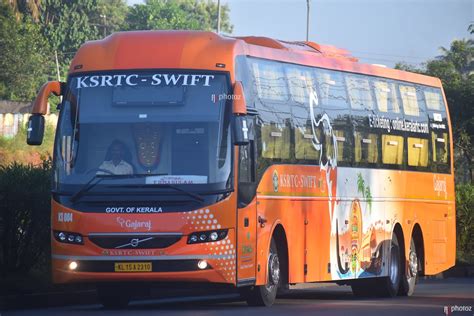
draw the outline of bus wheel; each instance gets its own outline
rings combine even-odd
[[[281,278],[280,262],[277,249],[276,244],[272,237],[268,259],[267,272],[268,270],[267,282],[265,285],[259,286],[255,286],[247,290],[246,296],[246,300],[249,306],[271,306],[275,301],[277,293],[278,288],[280,284]]]
[[[97,288],[98,297],[101,304],[107,309],[115,309],[127,307],[129,303],[130,299],[130,295],[128,294],[126,289],[122,289],[108,285],[98,285]]]
[[[410,248],[409,255],[408,259],[406,263],[407,264],[405,274],[401,278],[400,286],[399,295],[404,296],[411,296],[414,291],[418,276],[419,259],[416,250],[415,244],[413,236],[410,243]]]
[[[392,239],[390,249],[390,253],[388,270],[388,277],[380,278],[376,280],[377,284],[376,289],[376,293],[378,293],[378,296],[393,297],[397,295],[399,289],[401,277],[401,268],[400,251],[398,239],[396,234],[394,232]]]

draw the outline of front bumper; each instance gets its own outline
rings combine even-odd
[[[182,238],[179,242],[165,249],[126,249],[116,250],[101,249],[87,238],[84,238],[84,245],[74,245],[62,244],[53,239],[52,271],[54,283],[62,283],[132,281],[187,282],[205,282],[235,284],[236,276],[236,263],[235,234],[234,229],[229,229],[227,237],[220,241],[197,244],[186,244],[186,238]],[[115,263],[144,263],[151,264],[151,272],[115,272]],[[198,263],[203,260],[207,263],[206,267],[199,267]],[[78,265],[73,270],[70,267],[72,261]]]

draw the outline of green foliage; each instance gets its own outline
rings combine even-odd
[[[66,1],[64,0],[44,0],[40,8],[40,23],[43,35],[47,39],[52,50],[58,52],[59,58],[62,67],[62,73],[66,72],[72,58],[77,49],[86,41],[100,38],[99,31],[100,20],[98,20],[100,14],[97,0]]]
[[[127,17],[128,30],[147,30],[152,29],[156,30],[160,29],[165,30],[182,29],[215,31],[217,26],[217,5],[215,1],[191,0],[148,0],[143,4],[137,4],[129,10]],[[227,5],[221,6],[221,30],[228,33],[232,33],[232,26],[229,20],[229,9]]]
[[[417,68],[401,63],[397,64],[396,68],[437,77],[441,79],[449,107],[450,115],[453,127],[453,132],[454,144],[457,150],[461,152],[461,155],[457,155],[458,161],[455,161],[456,166],[462,165],[460,159],[467,162],[468,179],[474,180],[473,170],[474,166],[474,62],[474,40],[454,40],[449,49],[441,48],[442,55],[433,60],[428,61],[422,68]]]
[[[470,184],[456,185],[456,212],[457,234],[457,242],[458,258],[469,263],[474,264],[474,185]]]
[[[42,146],[30,146],[26,144],[26,126],[20,126],[18,133],[14,137],[10,138],[0,136],[0,165],[4,166],[16,161],[34,164],[40,164],[42,160],[47,160],[52,154],[53,145],[54,141],[55,127],[47,123],[45,130],[45,133]]]
[[[0,1],[0,70],[0,99],[17,100],[32,100],[37,92],[38,87],[48,79],[48,74],[51,72],[52,66],[50,59],[51,53],[49,49],[48,44],[42,36],[40,31],[40,27],[32,21],[30,16],[24,16],[17,20],[13,11],[9,6]]]
[[[363,178],[361,173],[358,173],[357,175],[358,179],[357,180],[358,192],[362,194],[363,198],[366,199],[369,210],[371,213],[372,201],[372,197],[370,187],[365,185],[365,181]]]
[[[358,187],[358,192],[362,194],[364,197],[365,191],[365,182],[363,178],[361,173],[358,173],[358,177],[357,181]]]
[[[371,211],[372,201],[372,197],[371,193],[370,188],[371,187],[367,186],[365,192],[365,198],[367,199],[367,203],[369,207],[370,212]]]
[[[51,161],[46,159],[41,166],[23,165],[16,163],[0,167],[0,195],[2,199],[0,205],[0,217],[3,222],[3,232],[0,241],[1,252],[0,257],[0,271],[3,276],[9,273],[29,271],[32,267],[39,266],[45,267],[45,261],[49,260],[50,220],[50,195]]]
[[[125,21],[128,11],[128,7],[125,0],[98,0],[98,10],[99,16],[94,17],[93,20],[100,21],[99,26],[101,35],[107,35],[121,30],[126,29],[126,25]]]

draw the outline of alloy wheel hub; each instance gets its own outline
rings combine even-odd
[[[418,269],[418,265],[416,252],[414,251],[410,251],[409,258],[409,265],[411,276],[416,276]]]
[[[272,285],[277,285],[279,281],[280,276],[280,272],[279,261],[278,256],[275,254],[271,254],[270,258],[269,259],[269,274],[270,278],[269,283]]]

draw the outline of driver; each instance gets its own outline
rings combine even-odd
[[[111,160],[105,160],[99,167],[100,170],[96,174],[108,174],[104,171],[107,171],[115,175],[124,175],[133,174],[133,170],[132,166],[123,159],[125,151],[125,145],[120,141],[114,140],[109,147],[107,153],[106,158]]]

